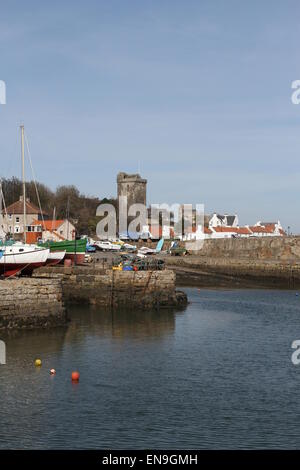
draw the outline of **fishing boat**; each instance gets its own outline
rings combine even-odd
[[[40,248],[32,245],[25,245],[21,243],[17,243],[11,246],[4,246],[1,248],[2,256],[0,256],[0,274],[9,277],[17,274],[21,274],[32,275],[33,270],[46,264],[47,259],[49,255],[49,249],[44,248]]]
[[[50,253],[55,253],[65,251],[65,255],[63,259],[69,259],[78,264],[85,264],[85,255],[87,240],[85,239],[77,239],[75,240],[51,241],[40,242],[38,245],[41,247],[48,248],[50,249]]]

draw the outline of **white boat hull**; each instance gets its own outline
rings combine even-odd
[[[100,250],[107,251],[117,251],[121,250],[121,246],[119,245],[108,242],[106,242],[96,241],[93,246],[100,249]]]
[[[12,276],[16,274],[31,274],[34,269],[41,266],[45,265],[50,251],[49,249],[39,248],[33,245],[25,245],[18,244],[1,248],[4,253],[0,259],[0,273],[6,277]]]
[[[66,251],[61,251],[51,252],[50,250],[46,263],[46,265],[55,265],[60,263],[65,257]]]

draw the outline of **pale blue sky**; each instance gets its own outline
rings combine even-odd
[[[20,175],[18,124],[23,120],[29,139],[37,178],[53,188],[57,185],[74,183],[85,193],[101,196],[116,195],[116,175],[118,171],[136,172],[139,166],[144,177],[148,178],[149,202],[205,203],[206,212],[218,211],[238,213],[241,223],[252,223],[260,219],[278,219],[299,233],[298,204],[300,193],[300,107],[291,103],[291,81],[300,78],[299,44],[300,32],[300,3],[295,0],[280,1],[200,0],[116,1],[18,1],[0,2],[0,80],[5,80],[7,88],[7,104],[0,107],[0,134],[1,174],[5,176]]]

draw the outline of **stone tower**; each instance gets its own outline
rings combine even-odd
[[[147,180],[142,178],[139,174],[128,174],[124,172],[120,172],[117,176],[118,198],[121,196],[127,196],[128,209],[132,204],[138,203],[146,205],[146,196]]]

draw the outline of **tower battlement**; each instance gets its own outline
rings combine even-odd
[[[128,174],[124,172],[120,172],[117,176],[118,198],[121,196],[127,196],[127,202],[129,207],[133,204],[139,203],[146,205],[147,180],[143,178],[138,174]]]

